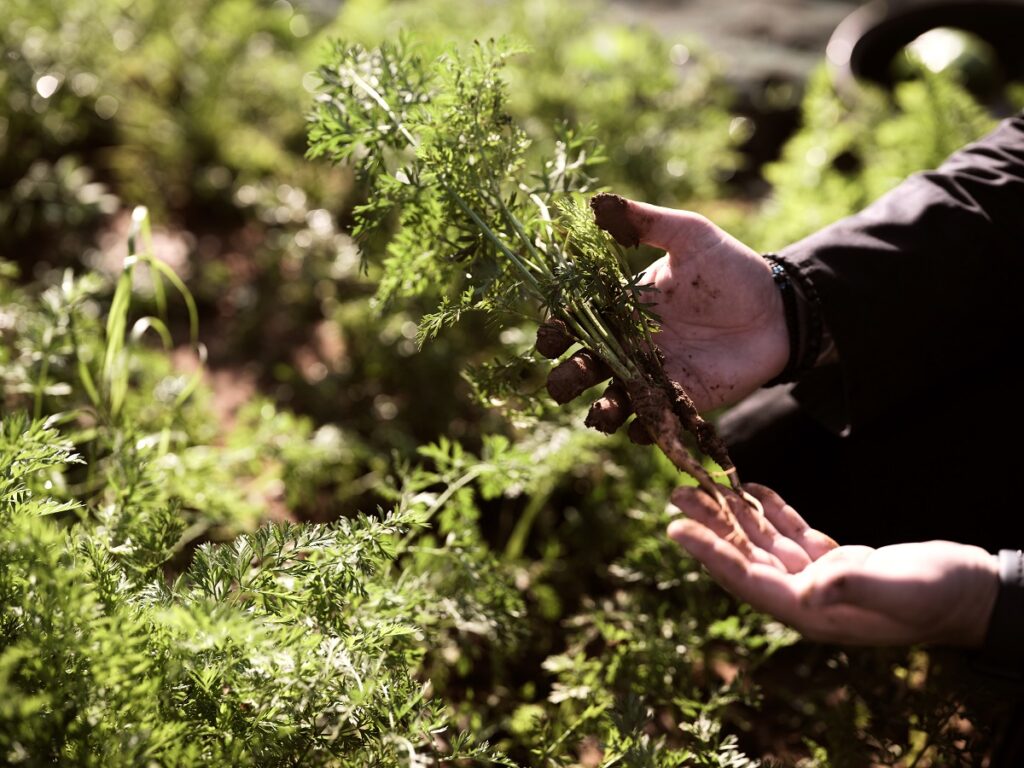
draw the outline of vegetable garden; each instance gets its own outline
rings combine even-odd
[[[800,127],[770,164],[750,169],[732,87],[700,40],[670,41],[651,29],[615,24],[600,4],[351,0],[333,17],[288,1],[7,0],[0,35],[0,618],[0,759],[11,765],[267,765],[752,766],[981,765],[1004,714],[998,689],[979,689],[968,662],[955,652],[840,648],[812,643],[726,595],[665,534],[668,494],[680,483],[722,481],[730,467],[707,424],[686,407],[648,350],[654,326],[635,278],[654,252],[621,247],[596,226],[588,203],[606,191],[706,213],[752,247],[771,251],[863,206],[915,170],[933,166],[995,122],[953,73],[916,68],[891,93],[866,89],[854,103],[838,97],[823,66],[804,85]],[[630,389],[655,448],[583,428],[587,405],[556,405],[544,385],[553,364],[534,348],[539,323],[552,316],[571,334],[540,351],[557,358],[582,339]],[[756,194],[736,181],[739,170],[771,189]]]

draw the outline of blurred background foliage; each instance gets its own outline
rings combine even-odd
[[[511,108],[544,158],[567,126],[595,136],[605,148],[596,183],[626,195],[702,211],[757,249],[775,249],[853,211],[990,128],[1023,90],[1014,83],[981,101],[955,62],[935,68],[901,53],[897,86],[837,94],[825,65],[788,89],[803,98],[798,129],[765,151],[750,103],[771,103],[771,93],[744,94],[701,41],[623,23],[601,2],[349,0],[337,8],[255,0],[6,0],[0,32],[0,461],[0,600],[0,755],[9,763],[166,764],[428,764],[448,752],[524,765],[749,765],[751,758],[805,766],[979,762],[1000,712],[967,696],[962,659],[935,653],[855,651],[810,644],[730,600],[664,538],[666,496],[679,478],[656,452],[581,431],[581,411],[510,412],[476,398],[460,371],[532,344],[533,329],[461,325],[418,352],[414,339],[422,305],[384,309],[373,302],[376,275],[346,231],[364,192],[345,171],[305,161],[305,125],[329,39],[370,44],[404,33],[430,53],[492,35],[508,36],[526,49],[507,66]],[[130,211],[148,205],[156,226],[150,239]],[[356,516],[379,508],[395,511],[390,523]],[[191,341],[189,300],[197,309],[199,336]],[[541,388],[542,372],[533,371],[522,386]],[[130,235],[140,259],[125,263]]]

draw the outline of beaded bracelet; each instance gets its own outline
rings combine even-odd
[[[821,349],[823,328],[818,295],[812,283],[801,276],[799,272],[772,254],[764,254],[763,258],[770,265],[772,277],[780,292],[790,345],[788,359],[785,367],[781,373],[764,386],[768,386],[795,381],[804,372],[815,366]]]

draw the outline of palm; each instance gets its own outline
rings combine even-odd
[[[959,617],[957,606],[969,605],[972,599],[964,587],[972,582],[961,578],[959,559],[967,548],[951,542],[932,541],[920,543],[891,545],[877,549],[860,546],[841,546],[811,563],[803,572],[792,578],[794,589],[808,594],[821,585],[848,583],[851,573],[871,575],[871,582],[881,587],[869,607],[859,606],[870,621],[891,635],[906,642],[941,640],[954,634]]]
[[[655,339],[665,356],[666,372],[688,390],[701,411],[739,400],[781,371],[788,355],[788,343],[780,299],[766,262],[761,256],[698,214],[631,203],[633,210],[642,212],[646,228],[641,231],[639,239],[669,252],[646,269],[643,282],[659,289],[652,299],[652,310],[661,318],[661,330]]]
[[[716,504],[692,489],[679,489],[673,500],[690,518],[673,523],[669,533],[706,567],[715,578],[738,597],[800,629],[805,634],[818,640],[873,644],[905,644],[934,641],[975,646],[981,642],[994,603],[997,586],[994,558],[979,548],[943,541],[893,545],[875,549],[863,546],[838,546],[825,535],[812,529],[777,494],[761,486],[747,486],[764,506],[764,518],[736,497],[731,498],[735,519],[747,536],[734,537]]]

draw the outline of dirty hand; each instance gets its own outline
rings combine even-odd
[[[982,644],[998,591],[998,558],[977,547],[942,541],[891,545],[876,549],[864,546],[840,546],[808,524],[774,492],[764,486],[746,485],[747,490],[763,502],[765,519],[730,493],[730,503],[738,524],[745,529],[754,546],[744,554],[731,543],[725,521],[714,502],[696,488],[678,488],[672,502],[689,517],[671,522],[667,533],[705,566],[712,577],[736,597],[796,628],[810,639],[827,642],[874,645],[898,645],[925,643],[976,646]]]
[[[668,252],[645,270],[641,283],[654,285],[659,291],[651,293],[652,309],[662,322],[655,341],[665,355],[665,371],[686,389],[700,412],[738,401],[783,371],[790,350],[781,298],[765,259],[699,214],[649,205],[603,194],[591,202],[599,221],[624,245],[648,244]],[[559,402],[565,402],[609,376],[587,351],[578,352],[551,372],[572,385],[548,389]],[[608,226],[600,211],[607,206],[621,226]]]

